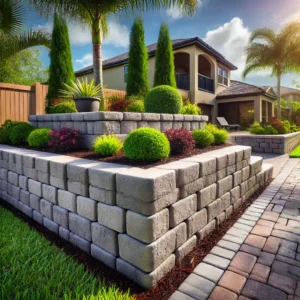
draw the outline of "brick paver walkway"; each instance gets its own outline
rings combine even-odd
[[[300,300],[300,159],[290,159],[282,169],[279,174],[268,187],[224,236],[212,250],[187,278],[169,300],[190,300],[194,299],[203,300],[207,299],[214,300],[245,300],[249,299],[266,300]]]

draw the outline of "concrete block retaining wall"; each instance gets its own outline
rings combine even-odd
[[[293,133],[281,135],[253,135],[255,134],[235,135],[231,136],[231,141],[235,144],[248,146],[252,147],[253,152],[264,153],[271,153],[282,154],[289,153],[294,150],[296,146],[300,144],[300,132]]]
[[[114,134],[123,139],[133,130],[142,127],[151,127],[164,132],[168,129],[175,128],[183,128],[190,130],[204,128],[208,120],[208,116],[189,115],[144,113],[118,112],[95,112],[93,113],[82,113],[60,114],[36,115],[29,116],[29,120],[32,125],[39,128],[45,127],[57,130],[65,126],[79,130],[83,135],[84,138],[83,147],[90,148],[93,142],[98,136],[106,134]]]
[[[112,268],[122,273],[145,288],[150,288],[169,271],[201,240],[220,224],[263,184],[271,178],[272,166],[262,164],[262,158],[251,156],[251,148],[244,146],[234,146],[187,158],[148,169],[144,169],[109,163],[98,162],[66,156],[0,145],[0,197],[62,238],[72,243]]]

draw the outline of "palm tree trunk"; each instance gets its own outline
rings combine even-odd
[[[280,92],[281,80],[281,74],[278,74],[277,77],[277,119],[280,120],[281,120],[281,100],[280,102],[281,96]]]
[[[102,49],[101,28],[101,17],[100,15],[99,19],[92,24],[92,33],[93,53],[93,63],[94,77],[95,85],[101,84],[102,88],[103,86],[102,65]],[[103,90],[101,90],[100,99],[101,99],[100,106],[100,110],[104,110],[104,101]]]

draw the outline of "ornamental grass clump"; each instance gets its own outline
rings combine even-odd
[[[77,111],[75,106],[75,102],[73,101],[64,101],[56,105],[52,106],[48,108],[48,113],[51,114],[68,113],[76,113]]]
[[[37,147],[39,148],[48,146],[49,138],[50,138],[49,134],[51,130],[52,129],[46,128],[38,128],[40,129],[36,129],[31,132],[28,137],[28,142],[29,146],[33,147]]]
[[[140,128],[131,132],[126,139],[124,143],[124,152],[127,157],[132,160],[141,161],[147,161],[151,162],[158,161],[164,159],[168,157],[170,153],[170,144],[167,138],[164,134],[157,130],[152,128]]]
[[[144,101],[142,100],[134,100],[136,101],[131,101],[127,107],[127,111],[130,112],[144,112]]]
[[[214,136],[211,132],[206,129],[197,129],[192,132],[192,135],[195,141],[197,147],[206,147],[214,143]]]
[[[217,145],[225,144],[227,141],[229,136],[229,132],[228,134],[227,130],[223,129],[218,129],[218,130],[213,132],[214,140],[214,144]]]
[[[201,115],[202,113],[201,109],[195,104],[189,104],[185,105],[181,108],[180,113],[180,114],[197,115]]]
[[[79,148],[80,141],[83,139],[79,130],[75,130],[67,127],[64,127],[58,130],[51,130],[49,133],[50,138],[49,139],[48,145],[56,152],[66,152],[74,149]]]
[[[191,152],[195,147],[195,142],[192,136],[191,132],[185,129],[170,129],[165,132],[165,134],[170,142],[171,152],[173,154],[185,154]]]
[[[122,142],[115,136],[113,135],[105,135],[101,137],[99,137],[95,140],[93,144],[92,149],[93,150],[103,157],[116,155],[122,148],[123,146]]]
[[[20,122],[20,123],[13,127],[9,135],[10,140],[13,145],[23,145],[27,144],[27,140],[29,135],[34,129],[34,127],[28,123],[24,122]]]

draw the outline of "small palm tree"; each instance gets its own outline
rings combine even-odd
[[[243,79],[251,72],[261,70],[272,69],[272,76],[277,76],[277,118],[281,120],[280,100],[281,96],[280,92],[281,78],[284,74],[295,72],[300,72],[300,22],[294,22],[286,25],[279,33],[275,33],[272,29],[266,28],[261,28],[253,31],[250,37],[249,44],[245,50],[247,56],[245,69],[243,72]]]
[[[1,62],[3,62],[19,52],[28,48],[35,46],[44,46],[49,47],[50,43],[50,36],[41,30],[35,31],[31,30],[26,32],[22,31],[25,22],[24,19],[25,11],[20,0],[0,0],[0,58]]]
[[[52,16],[54,12],[58,10],[59,12],[68,17],[90,27],[92,36],[93,52],[93,60],[94,78],[96,86],[103,83],[102,68],[102,53],[101,49],[103,37],[108,30],[107,21],[108,16],[112,14],[116,14],[121,12],[130,13],[136,10],[140,11],[163,8],[168,8],[177,5],[185,12],[188,14],[192,14],[196,8],[197,0],[30,0],[30,3],[34,5],[40,12],[43,16]]]

